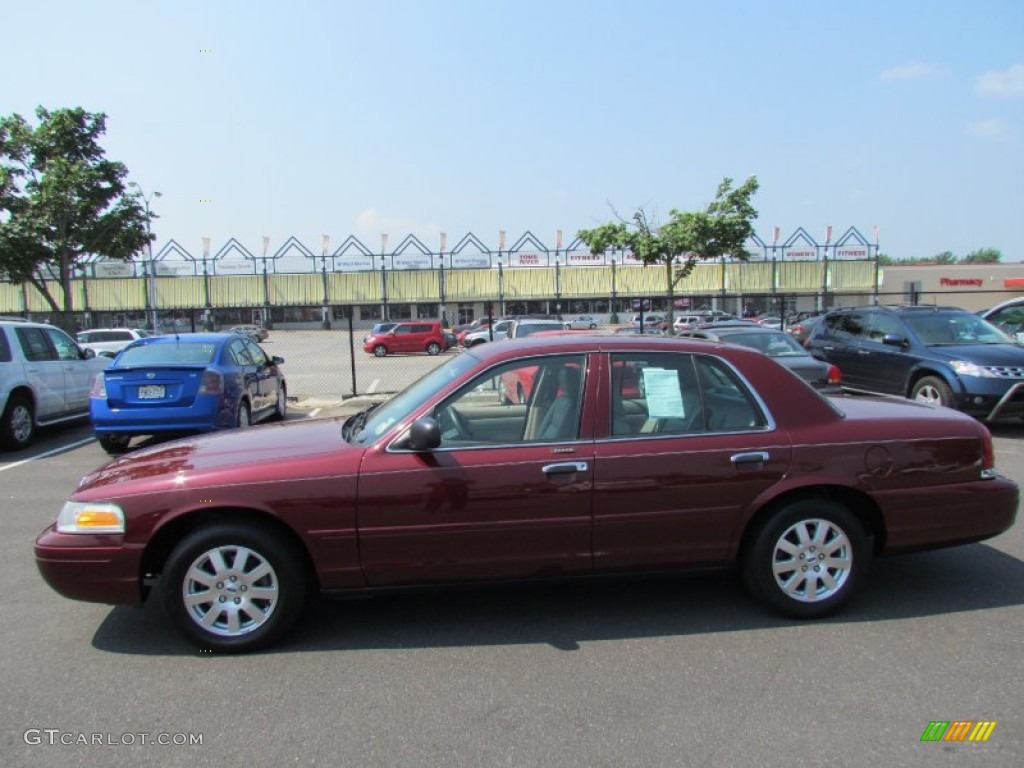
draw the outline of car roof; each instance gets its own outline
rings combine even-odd
[[[1024,297],[1017,297],[1002,302],[990,308],[983,311],[982,316],[986,318],[995,312],[1006,308],[1020,306],[1024,307]]]
[[[139,339],[138,342],[148,344],[196,343],[219,343],[230,340],[234,340],[239,338],[238,334],[230,333],[215,333],[205,332],[203,333],[167,334]]]
[[[481,345],[467,350],[462,354],[471,354],[485,361],[498,361],[530,354],[578,354],[592,352],[636,351],[667,352],[707,352],[707,341],[698,339],[647,335],[624,335],[618,334],[606,335],[587,333],[561,333],[539,338],[537,334],[492,345]],[[744,346],[735,349],[747,350]]]
[[[868,305],[864,306],[835,308],[828,311],[832,313],[856,311],[878,310],[891,311],[897,313],[920,313],[942,311],[955,311],[968,313],[961,307],[950,305]]]

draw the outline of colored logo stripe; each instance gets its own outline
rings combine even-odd
[[[988,741],[998,721],[930,721],[921,737],[920,741],[948,741],[952,742],[973,741],[979,742]]]

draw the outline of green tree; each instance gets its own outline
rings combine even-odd
[[[751,177],[734,189],[732,179],[726,178],[720,183],[714,200],[702,211],[687,211],[671,210],[668,221],[658,227],[642,208],[636,210],[629,221],[619,218],[595,228],[577,232],[580,238],[596,255],[611,249],[626,249],[646,265],[661,265],[665,271],[665,281],[668,304],[667,323],[671,330],[673,320],[674,292],[676,284],[691,273],[699,261],[726,257],[746,261],[750,255],[745,249],[746,241],[755,233],[752,222],[758,215],[750,200],[759,187],[756,177]]]
[[[982,248],[971,252],[962,258],[962,263],[1000,263],[1002,256],[1001,251],[994,248]]]
[[[951,264],[956,263],[956,256],[952,252],[947,250],[935,255],[932,260],[935,264]]]
[[[117,260],[129,260],[149,242],[147,214],[136,195],[125,193],[126,165],[107,159],[98,139],[105,133],[105,114],[90,113],[79,107],[49,111],[39,106],[35,113],[39,123],[34,129],[18,113],[0,118],[0,278],[10,282],[28,282],[37,289],[60,320],[56,322],[69,331],[73,326],[71,280],[75,267],[91,255]],[[62,301],[52,294],[45,280],[57,278],[63,292]]]

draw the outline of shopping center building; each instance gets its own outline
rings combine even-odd
[[[366,327],[382,320],[440,319],[450,327],[486,315],[549,314],[565,316],[593,315],[605,322],[625,322],[636,309],[687,311],[719,309],[738,314],[744,310],[785,315],[796,311],[869,304],[948,303],[974,312],[1024,293],[1024,264],[880,265],[877,247],[852,228],[835,243],[817,244],[801,229],[780,245],[767,245],[756,237],[749,247],[751,259],[702,262],[669,290],[665,265],[645,266],[624,251],[591,254],[579,241],[549,250],[528,232],[506,250],[503,236],[493,251],[470,233],[449,251],[442,236],[441,248],[433,252],[412,234],[390,252],[383,237],[380,252],[374,253],[352,236],[331,252],[325,239],[318,255],[293,237],[270,255],[266,238],[261,255],[255,255],[234,238],[211,255],[207,243],[200,258],[171,240],[150,260],[122,263],[95,261],[76,271],[71,286],[73,307],[80,327],[145,326],[199,328],[254,322],[277,328]],[[33,284],[0,284],[0,314],[45,318],[53,311]],[[49,292],[63,302],[59,281],[47,280]]]

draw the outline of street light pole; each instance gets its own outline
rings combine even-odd
[[[389,320],[388,311],[387,281],[386,274],[385,254],[387,247],[388,237],[388,233],[381,233],[381,253],[380,257],[381,263],[381,295],[382,299],[381,312],[381,319],[385,321]]]
[[[446,304],[446,291],[444,265],[443,260],[447,236],[445,232],[440,232],[440,239],[439,268],[439,292],[442,328],[447,327]]]
[[[263,235],[262,240],[263,282],[264,302],[263,327],[269,330],[273,330],[273,323],[271,318],[271,314],[269,290],[269,282],[267,268],[267,254],[270,240],[269,236]]]
[[[331,327],[331,321],[329,315],[329,303],[328,282],[326,270],[326,263],[330,239],[329,235],[324,234],[322,237],[322,270],[323,292],[322,323],[322,328],[328,331]]]
[[[146,219],[147,244],[149,268],[147,272],[146,291],[146,301],[150,324],[153,331],[157,331],[156,286],[155,278],[156,270],[152,247],[151,216],[150,202],[163,196],[158,190],[147,196],[137,182],[129,182],[128,186],[137,190],[136,196],[143,201]]]
[[[207,265],[210,249],[210,236],[202,236],[203,250],[203,274],[204,296],[204,319],[203,326],[205,331],[214,331],[214,324],[212,318],[212,305],[210,297],[210,290],[209,275]]]

